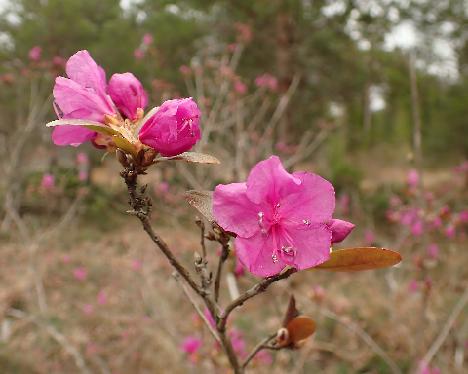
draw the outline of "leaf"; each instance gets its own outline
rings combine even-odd
[[[176,156],[168,157],[162,157],[155,159],[156,162],[164,161],[179,160],[185,161],[190,163],[211,164],[220,164],[219,160],[213,156],[206,154],[194,152],[185,152]]]
[[[294,295],[291,295],[290,298],[288,306],[283,322],[283,327],[286,327],[289,322],[293,319],[299,316],[299,313],[296,307],[296,303]]]
[[[330,253],[330,258],[331,259],[312,269],[340,272],[352,272],[390,267],[401,262],[402,258],[399,253],[389,249],[372,247],[357,247],[355,248],[350,248],[335,250]]]
[[[315,332],[316,326],[315,322],[311,318],[304,316],[300,316],[293,319],[287,324],[286,328],[289,334],[289,345],[297,346],[304,340],[311,336]]]
[[[191,190],[186,192],[185,198],[189,204],[193,207],[210,222],[214,222],[215,220],[212,211],[212,201],[213,191],[203,191]]]
[[[137,152],[135,146],[126,139],[119,135],[117,135],[112,138],[114,142],[117,147],[118,148],[127,153],[132,155],[135,159],[137,155]]]
[[[85,127],[91,130],[107,135],[116,135],[120,134],[117,131],[106,125],[96,122],[84,120],[63,119],[52,121],[46,124],[47,127],[64,126],[80,126]]]

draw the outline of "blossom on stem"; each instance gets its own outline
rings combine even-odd
[[[159,108],[143,125],[139,133],[139,140],[144,144],[154,149],[159,152],[164,156],[174,156],[189,150],[201,139],[201,133],[199,125],[200,111],[197,105],[192,98],[184,98],[165,101]]]
[[[278,157],[273,156],[266,160],[259,162],[251,171],[246,182],[218,185],[215,189],[213,199],[213,211],[217,222],[223,229],[238,234],[235,243],[237,256],[246,268],[255,275],[265,277],[276,275],[288,266],[301,270],[316,266],[328,260],[333,236],[338,240],[343,239],[350,231],[351,224],[333,220],[332,216],[335,206],[335,196],[333,187],[330,182],[315,174],[306,172],[287,173]]]
[[[133,121],[138,119],[138,110],[144,110],[148,102],[147,94],[139,80],[131,73],[127,72],[122,74],[114,74],[109,81],[108,90],[110,96],[122,115],[127,118]]]

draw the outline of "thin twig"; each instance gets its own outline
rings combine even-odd
[[[275,333],[268,336],[257,344],[252,351],[248,356],[242,365],[242,368],[245,369],[253,358],[262,350],[266,348],[267,347],[269,342],[276,337],[277,333]]]
[[[227,320],[231,312],[236,308],[244,304],[246,301],[260,293],[265,292],[269,286],[273,283],[283,279],[287,278],[297,271],[293,268],[289,268],[284,272],[272,277],[267,278],[256,284],[251,288],[228,305],[224,311],[221,315],[218,324],[218,330],[223,331],[226,326]]]
[[[221,254],[219,258],[216,274],[215,276],[214,293],[215,302],[217,302],[219,298],[219,293],[220,285],[221,281],[222,269],[224,263],[227,259],[229,255],[229,243],[223,243],[222,246]]]
[[[421,361],[421,366],[428,365],[432,359],[436,354],[448,336],[451,329],[456,320],[468,302],[468,286],[464,293],[455,306],[440,333],[433,343],[430,348]]]
[[[198,314],[208,328],[210,332],[218,343],[221,343],[220,337],[215,329],[207,318],[190,292],[185,284],[181,281],[179,276],[178,273],[174,273],[173,275],[176,281],[180,286],[186,296],[191,303]]]

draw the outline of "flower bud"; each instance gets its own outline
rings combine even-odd
[[[125,73],[121,74],[114,74],[109,81],[108,92],[111,98],[123,116],[131,120],[136,120],[138,117],[138,109],[146,107],[148,99],[147,95],[142,85],[136,77],[131,73]]]
[[[196,103],[191,98],[167,100],[159,107],[156,113],[147,120],[143,125],[139,134],[139,138],[142,143],[147,145],[159,152],[164,156],[174,156],[191,149],[201,137],[201,133],[199,125],[200,111]]]

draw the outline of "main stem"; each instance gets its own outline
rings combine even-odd
[[[172,252],[167,244],[154,232],[149,219],[151,211],[152,203],[150,198],[144,195],[144,187],[140,192],[138,189],[137,179],[140,172],[130,165],[124,169],[120,174],[126,183],[129,195],[129,204],[133,210],[129,212],[137,217],[140,221],[144,230],[152,240],[164,254],[175,270],[204,301],[210,313],[217,318],[218,310],[217,304],[213,301],[208,292],[193,279],[189,272],[177,259]],[[245,370],[241,366],[232,345],[230,338],[227,336],[225,326],[221,329],[216,326],[221,342],[223,348],[233,369],[235,374],[243,374]]]

